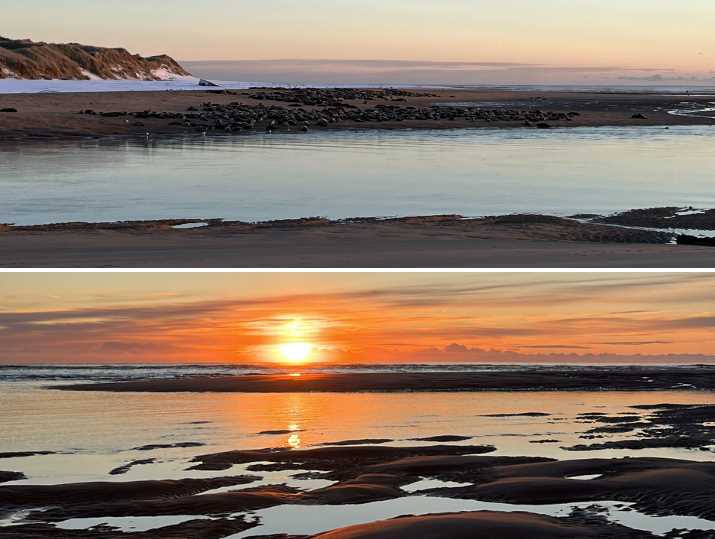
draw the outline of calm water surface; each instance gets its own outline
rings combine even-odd
[[[27,224],[72,221],[103,221],[168,218],[218,218],[253,220],[314,216],[341,217],[455,213],[471,216],[529,211],[565,215],[578,212],[607,213],[631,208],[664,205],[715,207],[715,152],[715,126],[670,128],[583,128],[546,131],[481,129],[440,131],[349,131],[166,140],[100,141],[0,148],[0,222]]]
[[[393,438],[398,445],[425,445],[408,439],[449,434],[473,437],[462,444],[497,446],[497,455],[532,455],[566,459],[634,455],[633,451],[566,452],[561,447],[584,442],[577,436],[594,425],[577,421],[576,415],[584,412],[621,413],[633,405],[669,403],[715,403],[715,396],[708,392],[548,392],[414,393],[176,394],[139,394],[70,392],[42,389],[47,382],[4,382],[0,387],[0,451],[54,450],[61,454],[28,458],[2,459],[2,469],[26,472],[29,483],[58,483],[70,481],[160,479],[224,475],[228,472],[185,471],[192,456],[223,450],[287,446],[301,448],[348,439],[373,438]],[[640,450],[636,455],[711,460],[713,453],[680,449]],[[131,460],[157,457],[157,464],[136,467],[124,476],[109,476],[108,471]],[[149,444],[170,444],[181,442],[202,442],[206,447],[137,451],[132,448]],[[537,411],[553,414],[547,417],[493,418],[484,415]],[[560,443],[539,445],[531,441],[556,438]],[[285,434],[261,436],[260,431],[286,430]],[[231,473],[243,471],[239,465]]]

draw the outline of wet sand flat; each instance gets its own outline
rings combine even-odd
[[[283,375],[195,376],[164,379],[151,379],[122,382],[98,383],[58,386],[58,389],[81,391],[150,392],[242,392],[265,393],[385,391],[419,391],[558,390],[642,390],[647,391],[683,388],[715,390],[714,368],[709,366],[671,368],[661,367],[602,368],[551,369],[547,372],[530,368],[508,373],[498,372],[456,373],[444,372],[422,373],[356,373],[344,374],[322,373],[303,373],[298,377]]]
[[[296,102],[264,98],[276,94],[276,90],[202,90],[181,92],[118,92],[96,93],[18,94],[0,95],[0,107],[18,111],[0,114],[0,141],[18,141],[35,139],[143,135],[148,131],[155,135],[192,132],[205,125],[212,131],[216,128],[213,121],[200,121],[189,127],[175,118],[160,118],[142,113],[189,113],[190,108],[198,110],[207,102],[223,107],[235,103],[242,107],[266,106],[289,112],[299,105],[308,113],[334,108],[330,99],[320,102],[307,101],[300,96]],[[379,121],[368,118],[338,120],[326,123],[319,119],[309,122],[309,129],[338,128],[406,129],[411,128],[506,127],[523,127],[523,115],[510,119],[497,112],[504,109],[523,112],[530,111],[569,115],[562,117],[551,116],[548,122],[552,127],[583,126],[714,125],[715,118],[695,115],[673,115],[668,112],[678,108],[684,100],[692,103],[688,106],[707,108],[713,96],[684,96],[628,93],[541,91],[516,91],[492,89],[459,89],[439,90],[425,89],[404,93],[405,97],[392,96],[385,100],[381,99],[341,98],[339,102],[355,111],[378,110],[377,105],[394,107],[403,111],[409,107],[428,108],[435,104],[467,104],[480,108],[497,111],[493,118],[480,119],[452,118],[394,120],[389,117]],[[271,126],[273,130],[297,131],[303,129],[303,123],[293,124]],[[258,129],[264,130],[266,126],[260,122],[246,131]],[[141,113],[139,117],[116,114]],[[297,90],[285,90],[286,94],[295,94]],[[94,114],[78,114],[89,109]],[[330,98],[330,91],[326,89],[325,94]]]
[[[469,446],[396,448],[378,446],[357,448],[344,447],[294,451],[269,449],[247,453],[239,451],[195,457],[198,462],[268,460],[284,464],[287,470],[299,460],[324,471],[334,484],[306,492],[278,485],[217,492],[208,490],[218,484],[239,486],[249,478],[229,477],[200,481],[147,481],[139,483],[105,483],[0,487],[0,508],[11,512],[23,510],[31,522],[0,528],[0,537],[9,539],[86,537],[101,539],[132,537],[151,539],[182,537],[226,538],[263,537],[276,523],[293,537],[390,538],[410,534],[421,537],[474,537],[476,533],[506,539],[527,534],[542,538],[573,537],[649,538],[654,535],[606,519],[598,503],[620,502],[620,506],[649,515],[675,515],[694,518],[702,527],[712,526],[713,463],[654,458],[555,460],[543,458],[480,456],[473,453],[485,452]],[[311,514],[322,508],[353,508],[359,505],[376,509],[383,503],[406,501],[404,518],[371,521],[367,511],[360,519],[363,524],[316,534],[290,534],[290,528],[306,528],[305,522],[277,523],[245,519],[246,514],[261,514],[261,510],[279,511],[283,509]],[[410,496],[406,488],[424,475],[443,481],[459,480],[463,486],[442,488],[438,485],[428,491],[434,502],[451,500],[455,506],[502,507],[503,511],[477,511],[453,513],[419,510],[417,517],[409,511]],[[91,526],[90,522],[126,518],[154,518],[158,527],[136,536],[108,526]],[[542,504],[582,504],[555,519]],[[180,517],[178,525],[161,526],[161,517]],[[67,522],[86,522],[85,527],[67,528]],[[572,479],[585,473],[595,477],[589,480]],[[328,523],[312,527],[330,530]]]
[[[131,411],[147,407],[145,397],[156,403],[144,411],[153,423],[159,409],[165,421],[151,430],[138,425],[138,438],[117,438],[103,449],[82,449],[99,431],[81,439],[58,426],[66,435],[67,450],[27,436],[37,446],[7,454],[2,466],[7,482],[0,485],[0,539],[176,539],[315,538],[470,537],[519,538],[527,534],[545,539],[587,537],[635,539],[659,537],[709,538],[715,530],[713,440],[713,366],[686,366],[514,367],[489,371],[312,373],[226,376],[210,375],[72,385],[32,385],[38,396],[54,394],[53,407],[75,399],[83,418],[91,426],[86,410],[107,406],[128,417],[128,424],[109,423],[116,432],[143,420]],[[262,406],[249,402],[253,391],[285,392],[293,408],[336,415],[338,438],[333,431],[311,441],[310,432],[322,433],[326,428],[290,413],[291,429],[277,430],[288,422],[272,415],[283,407],[280,394],[253,393],[270,407],[270,418],[257,412]],[[207,391],[241,392],[227,395],[226,421],[245,430],[239,437],[220,443],[221,407],[202,408],[197,416],[164,402],[165,396],[182,404],[225,398]],[[386,417],[367,416],[365,428],[356,428],[349,418],[357,409],[342,400],[354,391],[374,391],[354,395],[363,402],[378,397]],[[558,457],[545,446],[513,446],[519,436],[542,437],[549,431],[562,452]],[[385,409],[397,407],[396,399],[405,399],[407,426]],[[499,387],[516,391],[472,394],[466,392]],[[452,412],[440,405],[451,397],[456,407]],[[322,406],[308,404],[326,390]],[[426,396],[430,402],[425,409],[416,404]],[[667,533],[676,528],[690,530],[687,534]],[[596,401],[581,392],[589,387]],[[462,413],[466,422],[453,422]],[[108,423],[106,412],[97,416]]]
[[[447,220],[428,218],[342,223],[319,220],[315,222],[276,222],[268,226],[222,224],[189,230],[175,230],[171,221],[98,225],[86,223],[32,227],[0,227],[0,267],[125,267],[129,268],[196,267],[253,268],[279,267],[302,268],[481,268],[532,268],[553,267],[624,268],[715,267],[715,251],[712,247],[664,244],[665,237],[658,232],[640,231],[594,224],[580,224],[571,220],[545,217],[536,219],[482,220]]]

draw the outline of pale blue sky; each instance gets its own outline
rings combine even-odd
[[[165,52],[184,60],[298,58],[375,59],[500,61],[568,66],[623,66],[708,72],[715,69],[715,41],[711,35],[715,24],[715,8],[712,0],[363,0],[356,2],[349,0],[201,0],[31,0],[3,6],[3,32],[12,37],[26,36],[49,41],[79,41],[103,45],[120,45],[144,54]]]

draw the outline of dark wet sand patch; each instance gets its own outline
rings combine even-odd
[[[474,512],[420,516],[410,516],[350,527],[315,536],[315,539],[379,539],[428,538],[471,539],[482,537],[493,539],[522,539],[526,537],[537,539],[578,539],[593,538],[632,539],[653,537],[649,534],[636,532],[624,527],[602,523],[589,525],[573,523],[563,519],[558,519],[525,513],[484,512]]]
[[[356,446],[352,447],[323,447],[299,450],[292,450],[287,448],[255,450],[240,450],[197,456],[192,460],[197,463],[189,469],[199,470],[225,470],[230,468],[234,465],[255,462],[269,462],[289,464],[307,464],[317,470],[322,469],[333,469],[339,465],[351,470],[385,460],[417,455],[448,454],[454,455],[487,453],[495,450],[494,446],[435,446],[413,447],[365,446]]]
[[[60,508],[53,508],[30,514],[30,519],[37,517],[48,522],[57,522],[71,518],[119,517],[136,516],[215,515],[219,516],[233,513],[250,511],[298,501],[301,496],[298,490],[282,486],[271,486],[259,488],[213,494],[209,493],[205,494],[171,497],[156,497],[146,496],[142,499],[124,500],[86,504],[65,505]]]
[[[593,222],[608,224],[663,229],[683,229],[715,230],[715,209],[697,209],[690,207],[667,206],[669,207],[662,207],[639,209],[634,209],[608,216],[600,216],[594,219]]]
[[[19,507],[51,505],[65,507],[119,501],[142,500],[148,497],[160,498],[177,497],[191,495],[222,487],[246,484],[254,481],[255,477],[245,476],[234,476],[217,478],[121,482],[99,482],[53,485],[12,485],[0,487],[0,507]]]
[[[227,519],[206,520],[198,519],[173,526],[169,526],[145,532],[124,533],[108,528],[97,528],[90,530],[63,530],[56,528],[49,524],[31,524],[4,528],[0,528],[0,539],[146,539],[222,539],[250,528],[253,526],[241,520]]]
[[[197,442],[177,442],[179,443],[163,444],[150,444],[133,448],[130,450],[135,451],[150,451],[162,449],[190,448],[201,447],[205,446],[205,443]]]
[[[440,435],[436,436],[421,438],[411,438],[410,441],[433,442],[456,442],[469,440],[473,438],[473,436],[453,435]]]
[[[368,445],[383,444],[393,442],[395,441],[393,439],[377,438],[366,438],[364,439],[345,440],[334,442],[326,442],[319,445],[324,446],[349,446]]]
[[[0,483],[4,483],[8,482],[21,480],[27,478],[24,474],[20,472],[6,471],[0,471]]]
[[[535,444],[551,444],[560,443],[561,441],[557,439],[544,439],[540,440],[533,440],[528,443]]]
[[[645,422],[635,422],[631,423],[626,423],[618,425],[609,425],[597,427],[590,429],[585,433],[590,434],[597,434],[604,433],[608,434],[619,433],[626,433],[631,432],[638,429],[650,426],[652,424]]]
[[[111,475],[121,475],[125,474],[130,471],[133,467],[152,464],[156,462],[156,458],[145,459],[135,460],[113,469],[108,473]]]
[[[21,458],[50,455],[56,454],[56,452],[50,451],[23,451],[21,452],[8,452],[0,453],[0,459]]]
[[[543,417],[548,417],[553,415],[549,413],[537,412],[526,412],[524,413],[511,413],[493,414],[489,414],[483,415],[480,417],[499,418],[522,417],[532,418]]]
[[[646,415],[626,414],[615,416],[606,416],[599,414],[589,414],[589,422],[599,423],[603,425],[588,430],[581,438],[592,439],[603,437],[597,435],[624,433],[640,430],[636,438],[621,440],[612,440],[589,444],[581,444],[562,448],[569,451],[586,451],[616,449],[638,450],[660,448],[681,448],[715,452],[711,447],[715,445],[715,427],[709,425],[715,424],[715,405],[692,405],[665,404],[655,405],[634,406],[630,408],[644,411]]]

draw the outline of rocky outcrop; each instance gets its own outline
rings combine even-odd
[[[38,80],[43,79],[84,80],[98,79],[115,80],[129,79],[142,80],[164,80],[191,75],[171,57],[164,55],[145,57],[133,54],[122,48],[106,48],[73,43],[65,44],[55,44],[32,41],[28,39],[16,40],[0,37],[0,79],[9,78]]]

